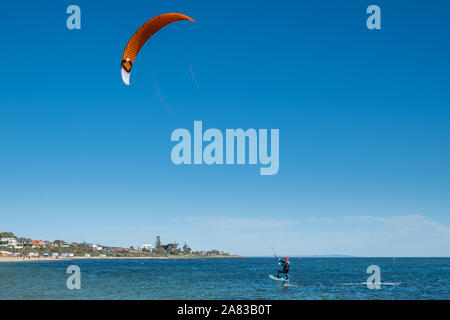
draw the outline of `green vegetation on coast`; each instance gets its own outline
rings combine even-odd
[[[124,258],[145,257],[162,257],[185,258],[218,257],[233,257],[227,252],[220,251],[215,249],[207,251],[196,251],[191,249],[185,242],[181,248],[178,243],[171,243],[163,244],[158,235],[154,245],[140,245],[137,249],[132,246],[127,248],[123,247],[114,247],[103,245],[87,243],[67,242],[63,240],[46,241],[44,240],[34,240],[22,237],[16,237],[12,232],[0,232],[0,256],[6,256],[25,257],[29,256],[38,257],[110,257]]]

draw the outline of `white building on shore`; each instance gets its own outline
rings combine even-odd
[[[93,250],[100,251],[104,250],[103,249],[103,247],[98,245],[95,245],[95,244],[91,246]]]
[[[138,246],[138,250],[141,251],[151,251],[149,252],[153,251],[153,245],[151,244],[142,244]]]
[[[17,247],[17,239],[15,238],[0,238],[0,243],[2,243],[4,245],[8,246]]]

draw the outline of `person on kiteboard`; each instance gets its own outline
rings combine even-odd
[[[282,270],[277,271],[277,278],[279,278],[281,273],[285,275],[285,279],[288,280],[288,274],[290,266],[290,264],[289,257],[285,257],[284,259],[277,258],[279,262],[279,266],[280,264],[282,266]]]

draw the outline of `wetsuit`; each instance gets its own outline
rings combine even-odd
[[[277,277],[278,279],[280,274],[284,274],[286,279],[288,279],[288,274],[290,266],[290,262],[287,260],[282,259],[278,259],[282,267],[282,270],[279,270],[277,273]]]

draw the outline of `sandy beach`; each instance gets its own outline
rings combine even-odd
[[[215,258],[242,258],[241,256],[234,255],[230,256],[219,256],[197,257],[188,257],[184,256],[176,257],[178,256],[162,257],[88,257],[90,258],[82,257],[76,257],[76,256],[68,258],[58,257],[60,258],[49,257],[45,258],[43,257],[35,258],[31,258],[25,257],[27,258],[17,257],[0,257],[0,262],[28,262],[35,261],[33,262],[42,261],[57,261],[80,260],[90,260],[99,259],[106,260],[111,259],[109,260],[116,259],[184,259]]]

